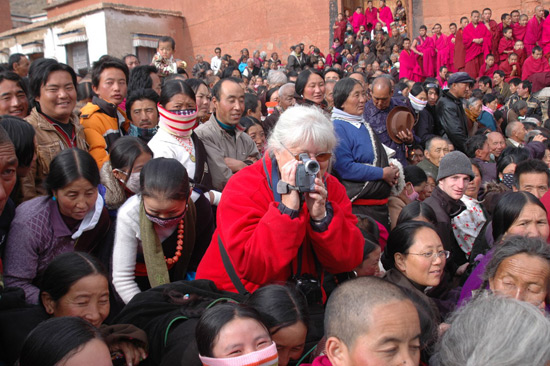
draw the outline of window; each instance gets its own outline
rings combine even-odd
[[[66,44],[67,60],[67,64],[70,65],[78,74],[79,70],[90,68],[89,67],[89,58],[88,53],[87,42],[78,42],[74,43]]]

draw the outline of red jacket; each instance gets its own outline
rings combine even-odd
[[[211,243],[198,268],[196,279],[211,279],[220,290],[236,291],[223,265],[217,240],[220,235],[238,276],[247,290],[251,292],[266,284],[286,282],[296,270],[298,250],[305,241],[302,257],[302,273],[317,274],[312,249],[324,269],[332,274],[350,271],[362,262],[364,240],[360,231],[356,226],[357,219],[352,213],[350,201],[347,196],[345,188],[332,176],[326,173],[326,183],[328,191],[328,199],[333,209],[333,217],[326,231],[319,233],[312,229],[306,203],[301,210],[298,218],[292,219],[286,214],[281,214],[267,181],[262,160],[238,172],[230,179],[225,188],[217,212],[217,229],[214,234]],[[271,172],[271,161],[266,153],[267,170]]]

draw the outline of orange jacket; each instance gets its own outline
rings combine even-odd
[[[126,118],[125,112],[121,109],[117,108],[119,118],[114,118],[101,111],[99,106],[90,102],[84,106],[81,110],[80,122],[84,128],[85,137],[88,144],[90,153],[96,161],[99,169],[101,169],[103,163],[109,159],[108,152],[113,142],[127,132],[129,126],[129,122]],[[119,119],[121,122],[119,126]]]

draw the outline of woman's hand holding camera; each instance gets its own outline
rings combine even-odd
[[[280,180],[290,185],[295,186],[296,182],[296,169],[299,162],[294,159],[289,161],[280,169],[281,175]],[[300,210],[300,197],[298,191],[293,190],[286,194],[282,195],[282,203],[288,208],[294,210]]]
[[[321,178],[319,178],[320,172],[315,179],[315,191],[313,192],[305,193],[306,204],[308,208],[310,216],[313,220],[318,221],[322,220],[326,215],[326,200],[328,193],[326,189]]]

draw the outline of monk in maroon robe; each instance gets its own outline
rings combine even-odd
[[[550,85],[550,68],[547,58],[542,57],[543,53],[542,48],[538,46],[534,46],[531,57],[528,57],[522,66],[522,80],[527,80],[531,81],[532,85],[532,92],[534,93]]]
[[[447,36],[441,33],[442,28],[440,24],[435,24],[433,28],[434,35],[432,37],[434,44],[436,52],[436,70],[439,71],[442,65],[448,67],[449,61],[449,51],[448,47]]]
[[[495,59],[494,55],[490,54],[486,56],[486,58],[484,63],[482,65],[479,72],[478,77],[486,76],[493,77],[493,73],[497,70],[499,69],[498,64],[495,63]]]
[[[508,27],[512,28],[511,27],[512,19],[509,13],[503,13],[501,16],[501,23],[498,24],[499,40],[503,38],[503,30]]]
[[[482,65],[484,55],[490,54],[491,44],[491,38],[492,36],[485,24],[479,22],[480,14],[477,10],[471,13],[471,23],[464,29],[463,36],[463,41],[466,53],[465,58],[465,70],[472,78],[477,79],[481,65]]]
[[[542,36],[540,41],[540,45],[543,51],[543,54],[546,59],[550,58],[550,16],[543,21],[542,26]]]
[[[455,47],[456,39],[457,27],[455,23],[451,23],[449,27],[450,31],[450,33],[448,37],[447,38],[447,46],[449,54],[448,70],[452,73],[456,72],[454,65],[454,61]]]
[[[524,47],[524,43],[521,41],[519,40],[515,42],[514,49],[514,53],[517,55],[518,59],[517,61],[519,65],[522,65],[526,59],[527,58],[527,54],[525,49]]]
[[[412,42],[411,49],[417,56],[417,63],[413,72],[414,74],[413,81],[418,82],[422,82],[427,77],[434,77],[436,74],[436,57],[435,46],[432,38],[426,36],[427,30],[426,26],[422,25],[419,29],[419,36]]]
[[[453,61],[455,72],[463,72],[465,69],[465,46],[463,42],[463,33],[464,29],[469,23],[468,18],[462,16],[460,23],[461,27],[456,33],[455,41],[454,56]]]
[[[343,42],[347,25],[347,21],[342,13],[339,13],[338,16],[337,20],[334,25],[333,27],[334,31],[334,35],[333,39],[339,39],[341,43],[342,42]]]
[[[351,16],[349,20],[353,28],[354,34],[355,32],[356,35],[359,30],[361,25],[365,26],[366,22],[366,19],[361,7],[357,7],[356,10]]]
[[[520,78],[521,76],[521,70],[520,66],[517,61],[518,59],[517,55],[515,53],[511,53],[508,57],[508,59],[500,64],[499,69],[505,72],[505,81],[508,82],[512,79],[515,78]]]
[[[387,5],[386,7],[386,1],[384,0],[380,0],[380,7],[378,10],[378,16],[379,20],[383,22],[387,28],[390,33],[389,35],[391,38],[390,26],[394,19],[393,18],[393,14],[391,10]]]
[[[533,48],[537,45],[540,40],[542,36],[542,24],[544,13],[543,7],[539,5],[535,9],[535,14],[532,19],[528,22],[524,40],[525,47],[527,54],[531,54]]]
[[[374,8],[372,0],[367,1],[367,7],[365,11],[366,23],[367,28],[366,28],[368,32],[371,32],[374,27],[378,21],[378,10],[375,6]]]
[[[492,10],[489,8],[485,8],[482,13],[482,21],[486,26],[491,34],[491,46],[490,50],[493,55],[498,54],[498,43],[500,38],[498,29],[498,25],[496,21],[491,18],[492,14]]]
[[[403,41],[403,49],[401,52],[399,59],[400,68],[399,71],[399,79],[404,77],[413,80],[413,71],[417,63],[416,57],[417,57],[415,53],[411,51],[410,46],[411,48],[411,42],[408,38]]]
[[[526,80],[534,74],[545,72],[550,72],[550,67],[547,59],[542,56],[542,49],[536,45],[533,49],[532,55],[526,59],[522,66],[522,72],[521,76],[522,80]]]
[[[515,43],[513,39],[513,33],[511,28],[505,28],[503,32],[504,37],[500,39],[498,48],[499,62],[503,62],[507,59],[509,54],[513,52]]]

